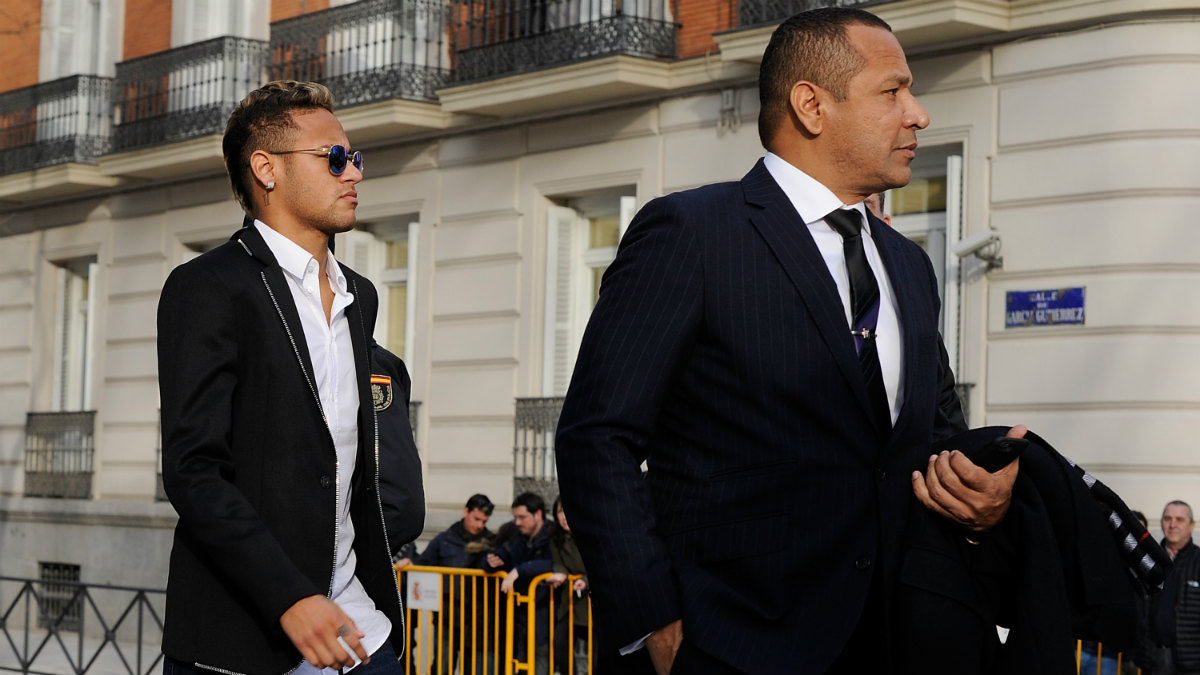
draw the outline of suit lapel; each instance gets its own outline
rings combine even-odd
[[[787,197],[760,160],[741,182],[747,203],[757,207],[751,214],[751,221],[772,251],[804,302],[813,321],[867,418],[872,419],[864,378],[850,337],[844,309],[839,297],[835,283],[807,227]],[[891,432],[876,428],[884,439]]]
[[[288,335],[299,366],[309,386],[315,403],[324,421],[328,425],[315,383],[313,366],[297,308],[282,269],[250,218],[243,222],[244,227],[233,236],[251,256],[264,265],[261,277],[284,328]],[[370,388],[370,346],[367,335],[362,298],[358,286],[358,277],[344,267],[354,299],[345,311],[354,354],[356,380],[359,396],[359,441],[360,459],[366,453],[376,474],[378,470],[377,439],[373,399]]]
[[[377,476],[378,470],[378,436],[376,428],[376,416],[370,382],[371,377],[370,348],[364,315],[363,298],[359,290],[359,282],[349,269],[343,267],[343,272],[347,275],[350,291],[354,296],[354,300],[345,310],[354,353],[356,379],[359,395],[359,410],[358,421],[360,448],[360,459],[364,451]]]
[[[290,341],[292,349],[324,422],[328,424],[316,385],[311,359],[300,318],[292,294],[281,267],[259,232],[252,224],[253,221],[247,218],[242,229],[235,233],[232,238],[240,243],[249,254],[263,265],[260,275],[261,281],[265,286],[271,301]]]
[[[917,305],[913,294],[917,291],[912,284],[913,274],[905,272],[906,264],[901,246],[903,242],[903,237],[877,218],[871,216],[872,233],[896,300],[896,310],[901,328],[903,342],[901,351],[903,391],[903,402],[894,429],[898,432],[911,422],[911,416],[905,413],[912,408],[905,404],[913,398],[912,388],[917,367],[919,322],[916,315]],[[896,433],[894,437],[902,437],[901,433]]]

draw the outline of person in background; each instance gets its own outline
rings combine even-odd
[[[481,566],[487,572],[502,571],[506,574],[501,586],[502,592],[527,592],[531,581],[537,576],[551,571],[553,564],[550,551],[550,528],[545,521],[545,503],[541,496],[531,492],[526,492],[517,496],[512,505],[513,522],[519,533],[494,551],[487,554]],[[548,592],[536,594],[536,627],[529,627],[525,612],[518,612],[514,627],[518,659],[526,659],[527,642],[524,638],[528,629],[534,629],[536,636],[536,675],[548,674],[548,635],[549,631]]]
[[[864,200],[865,207],[876,217],[886,224],[890,226],[892,222],[890,216],[884,211],[885,197],[884,192],[878,192],[870,195]]]
[[[555,500],[552,511],[555,515],[556,526],[550,534],[550,546],[553,562],[553,573],[548,582],[560,591],[556,595],[554,648],[556,673],[569,673],[569,664],[574,654],[574,668],[572,672],[576,675],[588,675],[589,589],[583,559],[572,537],[568,520],[560,497]],[[569,582],[569,576],[582,575],[582,577]],[[597,649],[593,656],[600,656]],[[600,670],[592,670],[592,675]]]
[[[485,494],[474,494],[467,501],[463,509],[463,518],[435,537],[415,560],[417,565],[478,569],[486,552],[490,546],[494,535],[486,526],[495,506]]]
[[[1193,541],[1194,515],[1190,504],[1175,499],[1165,506],[1162,515],[1163,546],[1171,556],[1175,566],[1161,590],[1151,595],[1149,613],[1150,634],[1155,648],[1151,675],[1179,675],[1200,673],[1200,550]]]

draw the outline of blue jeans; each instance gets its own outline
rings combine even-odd
[[[1114,653],[1104,650],[1098,669],[1096,643],[1084,641],[1081,651],[1079,671],[1080,675],[1117,675],[1117,660]]]

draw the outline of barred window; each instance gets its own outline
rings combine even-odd
[[[43,581],[39,586],[40,608],[38,620],[39,627],[56,627],[61,631],[78,631],[81,627],[82,587],[74,584],[57,582],[79,582],[81,578],[81,565],[56,562],[39,562],[39,579]]]

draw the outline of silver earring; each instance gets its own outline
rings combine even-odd
[[[266,189],[269,191],[274,189],[275,187],[275,182],[273,181],[268,181],[266,185]]]

